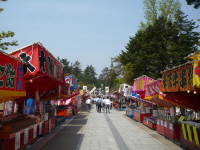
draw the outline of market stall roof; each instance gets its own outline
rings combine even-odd
[[[151,102],[147,100],[145,100],[141,98],[134,96],[132,96],[133,99],[137,101],[139,101],[144,103],[153,104],[151,105],[156,105],[156,103],[155,102]]]
[[[63,66],[63,64],[58,61],[42,44],[38,42],[33,44],[17,50],[11,53],[11,55],[22,61],[24,65],[24,73],[25,73],[24,77],[25,81],[25,85],[28,97],[35,97],[37,94],[40,99],[44,99],[54,97],[59,97],[61,93],[61,87],[64,83]]]
[[[170,107],[173,105],[170,103],[165,101],[161,98],[159,98],[163,96],[163,93],[160,91],[161,87],[161,83],[162,81],[160,80],[157,80],[153,81],[153,82],[146,85],[145,99],[144,97],[144,99],[155,103],[161,106],[166,107]]]
[[[141,98],[144,98],[145,96],[145,91],[146,85],[154,81],[155,80],[145,75],[143,75],[139,77],[135,79],[134,78],[133,91],[134,92],[135,92],[139,94]]]
[[[0,52],[0,103],[7,101],[18,99],[18,98],[26,96],[26,94],[24,86],[24,79],[23,66],[21,62],[15,58],[1,51]]]
[[[196,110],[200,110],[200,104],[199,99],[200,95],[200,91],[198,88],[194,87],[194,81],[193,83],[194,77],[194,64],[191,62],[187,62],[187,63],[180,65],[171,69],[166,70],[162,72],[162,84],[161,91],[164,92],[165,96],[162,98],[167,102],[169,102],[173,104],[174,105],[179,106],[185,108]]]

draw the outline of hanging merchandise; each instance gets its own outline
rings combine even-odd
[[[28,98],[26,101],[26,108],[25,113],[28,115],[35,114],[36,104],[36,103],[35,99],[31,98]]]

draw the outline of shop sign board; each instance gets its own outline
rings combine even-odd
[[[193,88],[192,80],[193,78],[193,67],[191,63],[188,63],[170,70],[164,71],[162,74],[162,82],[161,91],[166,92],[174,92],[183,91],[192,90]]]
[[[142,76],[137,78],[134,80],[133,89],[133,91],[145,91],[145,89],[146,85],[154,81],[155,80],[145,75]]]
[[[159,94],[161,86],[161,80],[155,80],[157,81],[153,81],[152,83],[146,85],[146,88],[145,97],[151,97],[156,95]]]
[[[59,81],[64,83],[63,65],[40,43],[35,43],[26,47],[11,53],[11,55],[12,55],[20,60],[24,63],[24,71],[26,81],[28,79],[29,79],[33,78],[37,76],[46,75],[51,77]]]
[[[23,91],[24,89],[23,72],[23,68],[22,63],[11,57],[1,52],[0,53],[0,90],[6,90],[19,91]]]
[[[24,84],[24,79],[23,66],[21,62],[5,53],[1,52],[0,53],[0,102],[5,101],[11,100],[21,96],[26,96]]]

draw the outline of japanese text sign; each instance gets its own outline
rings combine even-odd
[[[166,92],[174,92],[183,91],[192,90],[193,88],[192,84],[193,72],[193,67],[191,63],[188,63],[176,68],[166,71],[162,73],[162,86],[161,91]]]
[[[7,90],[18,91],[22,91],[24,90],[23,69],[22,63],[15,59],[1,52],[0,53],[0,90]]]
[[[158,94],[159,94],[161,86],[161,80],[155,80],[157,81],[153,81],[152,83],[146,85],[146,88],[145,97],[154,96]]]
[[[57,80],[57,81],[64,82],[63,69],[63,65],[40,43],[34,43],[34,44],[21,49],[16,51],[10,54],[20,59],[23,62],[24,66],[25,79],[30,79],[39,76],[43,75],[47,75]]]
[[[147,76],[143,75],[143,76],[136,78],[133,85],[133,91],[145,91],[145,89],[146,85],[152,82],[153,81],[155,80]]]

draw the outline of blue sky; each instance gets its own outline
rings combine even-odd
[[[1,2],[1,7],[5,8],[4,12],[0,14],[0,20],[2,20],[0,24],[0,29],[5,31],[10,30],[16,33],[15,39],[19,41],[19,46],[10,48],[10,51],[20,48],[38,41],[42,43],[55,57],[59,56],[62,58],[66,58],[73,63],[76,59],[80,61],[83,69],[88,65],[93,65],[96,69],[97,73],[100,73],[103,68],[110,65],[110,58],[118,55],[125,46],[129,40],[129,37],[134,35],[138,30],[140,22],[144,21],[143,0],[9,0],[6,2]],[[182,10],[188,15],[190,19],[195,19],[200,18],[200,9],[195,9],[191,6],[186,5],[185,0],[180,0],[182,6]]]

